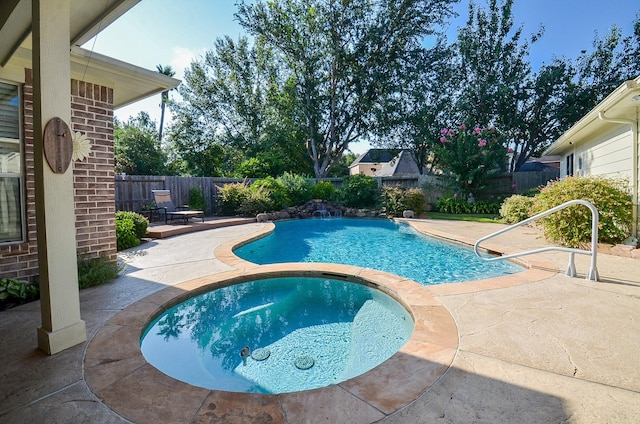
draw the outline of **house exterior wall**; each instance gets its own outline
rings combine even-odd
[[[566,152],[562,155],[561,170],[561,177],[567,176],[567,156],[573,154],[574,176],[600,176],[617,179],[619,178],[626,179],[631,187],[633,159],[632,161],[632,150],[633,133],[627,125],[595,138],[588,142],[579,145],[572,150]]]
[[[113,89],[81,81],[71,80],[71,126],[73,131],[83,133],[91,140],[92,152],[84,161],[75,161],[73,165],[75,210],[76,216],[76,237],[78,253],[94,257],[103,255],[112,260],[116,260],[115,205],[115,187],[113,121]]]
[[[363,174],[369,176],[374,176],[375,172],[380,171],[383,167],[385,163],[379,163],[381,162],[374,163],[368,162],[370,163],[364,162],[366,163],[360,163],[356,165],[349,168],[350,174],[351,175]]]
[[[114,158],[113,151],[113,89],[79,81],[71,80],[71,102],[72,116],[70,126],[73,131],[85,134],[91,140],[92,152],[83,162],[72,162],[74,183],[74,201],[76,220],[76,237],[78,254],[94,257],[103,255],[112,260],[116,260]],[[25,170],[25,216],[27,227],[27,234],[25,243],[0,246],[0,278],[12,278],[24,280],[33,280],[38,274],[37,236],[35,206],[35,197],[32,71],[26,69],[23,88],[23,133]]]
[[[561,156],[561,178],[567,177],[567,156],[574,154],[574,176],[598,176],[616,179],[622,179],[627,181],[630,192],[636,187],[635,200],[640,199],[640,154],[634,161],[633,154],[634,133],[628,125],[622,125],[614,130],[594,138],[590,141],[579,145],[573,149],[563,152]],[[636,237],[640,239],[640,218],[638,218],[636,225],[637,230]],[[638,168],[635,174],[638,179],[634,185],[632,180],[634,176],[633,169],[635,163]],[[637,201],[633,206],[636,212],[640,206]],[[638,144],[636,154],[640,151],[640,141],[635,140]],[[640,122],[635,132],[640,134]],[[636,121],[640,118],[640,110]]]
[[[640,208],[640,107],[637,107],[636,110],[636,144],[636,164],[637,168],[636,177],[636,191],[635,195],[636,203],[634,206],[635,207],[636,221],[636,236],[640,241],[640,218],[639,214]]]

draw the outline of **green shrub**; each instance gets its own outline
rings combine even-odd
[[[0,281],[0,301],[13,301],[17,303],[26,303],[38,299],[39,295],[39,288],[37,285],[14,279],[2,278]]]
[[[82,289],[102,284],[114,280],[118,275],[120,269],[117,263],[110,260],[104,256],[102,256],[95,258],[88,258],[80,255],[77,262],[78,274],[78,282],[80,289]]]
[[[119,251],[127,249],[139,245],[140,241],[136,234],[134,221],[131,218],[125,217],[118,219],[116,219],[115,223],[117,243],[117,250]]]
[[[269,164],[260,158],[253,157],[244,161],[238,165],[234,174],[242,178],[260,178],[270,174],[270,168]]]
[[[626,184],[621,181],[595,177],[567,177],[562,180],[551,182],[535,196],[531,211],[532,215],[538,214],[568,201],[580,199],[589,201],[595,206],[599,213],[599,242],[616,244],[620,242],[629,236],[632,223],[632,206],[631,197],[626,188]],[[543,225],[546,238],[550,241],[574,248],[591,241],[591,211],[583,205],[574,205],[540,219],[539,222]]]
[[[331,182],[327,181],[319,181],[312,186],[312,199],[319,199],[325,201],[334,201],[336,198],[337,191],[335,187]]]
[[[203,193],[201,187],[197,186],[194,186],[189,189],[189,201],[188,205],[191,210],[199,210],[204,211],[206,208],[206,204]]]
[[[149,223],[148,219],[139,213],[127,211],[118,211],[115,215],[116,222],[122,219],[129,219],[133,222],[134,226],[134,232],[137,238],[140,239],[146,236],[146,234]]]
[[[536,196],[541,191],[544,186],[540,186],[538,187],[532,188],[525,191],[520,194],[524,196],[526,197],[530,197],[532,198]]]
[[[264,212],[269,212],[275,210],[276,208],[270,189],[268,185],[258,185],[254,186],[252,185],[250,190],[237,211],[240,214],[246,216],[254,216],[259,213]]]
[[[257,180],[249,186],[249,194],[240,207],[242,214],[247,215],[253,215],[253,212],[249,213],[246,212],[258,208],[259,212],[267,212],[281,209],[287,202],[287,196],[285,188],[274,178],[270,176]]]
[[[470,208],[472,214],[491,214],[495,215],[499,214],[500,204],[496,202],[490,201],[476,201],[473,203],[469,204]]]
[[[421,189],[413,188],[405,191],[402,200],[403,210],[413,210],[416,216],[420,216],[426,212],[426,197],[424,193]]]
[[[416,217],[426,212],[426,199],[422,190],[414,188],[412,189],[407,189],[397,186],[395,187],[383,187],[381,196],[382,198],[382,204],[384,207],[388,216],[402,216],[403,210],[414,210]]]
[[[285,204],[289,206],[297,206],[302,205],[312,199],[312,192],[311,190],[312,184],[311,180],[302,176],[285,172],[283,175],[277,178],[278,184],[283,188],[285,197]]]
[[[387,216],[402,216],[402,213],[405,208],[403,202],[404,191],[402,187],[394,186],[390,187],[383,187],[381,191],[382,205],[385,208]]]
[[[237,214],[244,201],[249,195],[249,191],[246,182],[236,183],[227,184],[222,187],[217,187],[219,194],[219,204],[222,214],[226,216],[232,216]]]
[[[460,199],[453,197],[443,197],[437,201],[435,206],[438,211],[443,213],[456,214],[466,214],[471,213],[471,205],[464,199]]]
[[[512,224],[525,220],[531,216],[530,211],[534,200],[530,197],[519,195],[513,195],[504,200],[499,211],[501,217],[505,223]]]
[[[440,212],[452,214],[483,214],[485,215],[498,214],[500,206],[498,203],[490,201],[476,201],[469,203],[465,198],[447,197],[443,197],[437,201],[435,207]]]
[[[364,208],[375,207],[378,205],[380,198],[380,192],[377,181],[373,178],[362,174],[357,174],[345,178],[342,186],[339,191],[339,197],[344,205],[350,207],[357,207]]]

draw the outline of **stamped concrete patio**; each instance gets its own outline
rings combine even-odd
[[[38,301],[0,313],[1,350],[0,356],[0,422],[120,423],[125,422],[299,423],[304,422],[359,423],[377,422],[394,423],[635,423],[640,422],[640,276],[640,260],[599,254],[600,283],[564,276],[568,253],[546,253],[530,260],[534,267],[521,276],[418,288],[370,270],[358,270],[362,277],[379,282],[406,299],[417,315],[421,346],[432,345],[431,349],[406,349],[395,362],[326,390],[311,391],[296,397],[239,398],[222,392],[210,393],[170,380],[139,361],[138,353],[127,351],[141,332],[136,320],[151,314],[179,290],[197,287],[225,276],[261,271],[256,267],[239,260],[230,253],[232,240],[251,238],[271,224],[249,224],[213,229],[148,242],[119,255],[128,265],[116,282],[81,291],[81,313],[87,325],[89,341],[50,358],[36,350],[36,328],[41,320]],[[503,227],[498,225],[448,221],[418,220],[411,222],[422,231],[467,243]],[[537,229],[523,227],[496,239],[490,249],[510,252],[547,245]],[[576,259],[578,272],[582,278],[589,268],[588,258],[580,256]],[[415,366],[404,381],[388,369],[408,367]],[[421,356],[425,351],[445,353],[427,361]],[[425,389],[416,395],[403,395],[423,382]]]

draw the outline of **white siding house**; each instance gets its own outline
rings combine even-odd
[[[561,178],[568,176],[600,176],[626,180],[633,198],[634,234],[638,237],[638,199],[640,195],[639,187],[640,183],[639,147],[640,89],[640,75],[637,79],[626,81],[559,138],[546,150],[545,155],[561,155]]]

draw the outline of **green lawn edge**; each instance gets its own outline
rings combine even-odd
[[[476,222],[487,223],[503,223],[499,216],[490,214],[450,214],[438,212],[427,212],[427,219],[453,220],[462,221]]]

